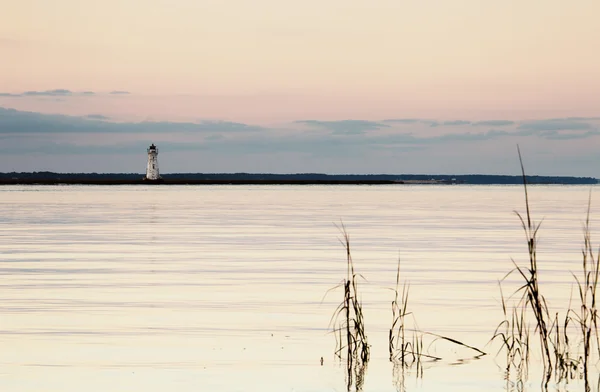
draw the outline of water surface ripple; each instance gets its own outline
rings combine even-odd
[[[336,225],[343,221],[349,233],[356,270],[367,279],[360,286],[372,356],[363,391],[395,391],[392,366],[387,360],[387,337],[397,257],[402,259],[402,277],[411,283],[409,306],[422,329],[451,336],[487,351],[491,335],[502,316],[497,281],[512,268],[511,260],[526,262],[525,238],[513,210],[524,211],[522,188],[517,186],[5,186],[0,188],[0,389],[8,391],[199,391],[344,391],[344,368],[334,361],[335,338],[327,332],[328,322],[343,293],[339,291],[326,292],[345,278],[345,254]],[[569,271],[578,272],[589,186],[536,186],[530,188],[534,217],[543,221],[539,242],[540,278],[549,301],[558,311],[565,308],[573,282]],[[444,363],[425,367],[423,379],[406,379],[406,391],[506,391],[501,366],[492,355],[455,366]],[[593,228],[599,227],[600,196],[593,195]],[[583,390],[577,379],[566,388],[570,391]],[[518,285],[517,276],[508,279],[508,287]],[[540,388],[536,380],[530,380],[531,390]],[[600,230],[592,231],[600,242]]]

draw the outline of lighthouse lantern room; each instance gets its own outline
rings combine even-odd
[[[148,155],[148,159],[145,180],[153,180],[155,181],[160,179],[158,161],[158,149],[153,143],[147,150]]]

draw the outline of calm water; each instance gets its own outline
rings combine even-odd
[[[0,388],[4,391],[341,391],[345,389],[344,367],[334,360],[335,337],[327,333],[328,322],[343,293],[336,291],[325,294],[345,277],[345,255],[336,226],[342,219],[350,235],[356,270],[366,278],[361,287],[367,331],[373,354],[366,373],[364,392],[395,391],[392,367],[387,360],[387,333],[391,320],[390,306],[398,256],[402,259],[403,278],[411,283],[409,307],[423,330],[447,335],[487,351],[494,351],[487,344],[502,315],[497,281],[512,268],[510,259],[526,262],[526,248],[515,210],[524,211],[521,186],[163,186],[85,186],[19,187],[5,186],[0,188]],[[568,301],[573,280],[569,271],[578,272],[589,186],[538,186],[530,188],[534,217],[544,220],[540,234],[539,254],[542,283],[552,307],[562,311]],[[422,379],[408,375],[405,381],[407,391],[501,391],[510,389],[503,377],[501,356],[464,361],[464,353],[451,350],[441,363],[426,365]],[[593,187],[593,228],[600,227],[600,187]],[[582,382],[573,381],[561,390],[582,391]],[[526,390],[539,390],[539,380],[529,379]],[[515,276],[507,282],[507,292],[518,283]],[[600,229],[592,232],[600,242]]]

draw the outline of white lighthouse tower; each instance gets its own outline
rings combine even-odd
[[[157,157],[158,155],[158,149],[153,143],[147,150],[148,156],[148,160],[146,172],[145,180],[155,181],[160,179],[158,161]]]

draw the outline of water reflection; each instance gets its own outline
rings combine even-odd
[[[485,357],[485,354],[481,354],[467,358],[461,358],[456,360],[450,361],[434,358],[430,355],[421,354],[417,356],[407,355],[406,360],[398,359],[394,359],[390,361],[392,365],[392,382],[394,387],[397,392],[407,392],[406,381],[412,378],[416,381],[426,379],[426,369],[430,370],[436,367],[440,368],[445,367],[459,367],[467,366]]]
[[[365,380],[366,371],[368,366],[368,361],[362,361],[350,358],[347,362],[346,385],[348,392],[356,391],[354,392],[362,392]]]
[[[503,375],[506,382],[506,392],[524,392],[524,384],[526,380],[526,370],[525,362],[522,361],[517,363],[517,365],[510,364],[505,370]]]
[[[548,372],[542,372],[540,376],[534,379],[529,379],[523,372],[521,368],[510,366],[503,373],[505,384],[505,390],[508,392],[525,392],[530,390],[534,391],[539,390],[545,392],[551,391],[566,392],[578,390],[582,389],[587,392],[596,392],[600,391],[600,374],[591,376],[582,371],[581,367],[573,367],[562,373],[551,373],[548,379]],[[532,385],[529,389],[526,385]]]
[[[406,362],[396,360],[392,361],[392,376],[393,384],[397,392],[406,392],[406,379],[414,375],[416,379],[423,377],[423,367],[421,363],[420,359],[417,359],[414,367],[412,361],[410,364]]]
[[[378,288],[394,286],[398,250],[403,256],[403,269],[411,284],[409,312],[416,312],[421,327],[483,348],[498,322],[500,300],[495,282],[512,267],[510,257],[526,253],[512,210],[522,202],[522,188],[503,187],[218,187],[28,187],[15,192],[0,188],[1,239],[0,244],[0,311],[3,315],[0,325],[2,389],[17,392],[37,392],[41,383],[48,390],[103,392],[147,391],[247,390],[270,392],[285,390],[321,391],[346,388],[368,392],[393,390],[392,373],[398,390],[410,388],[410,392],[503,390],[506,384],[490,359],[468,361],[444,355],[441,350],[426,352],[444,360],[405,367],[389,362],[386,347],[390,322],[390,291]],[[581,218],[588,188],[543,186],[531,189],[537,214],[548,217],[541,231],[545,239],[540,267],[548,301],[557,307],[569,296],[572,278],[567,271],[580,271]],[[332,351],[333,338],[323,332],[342,294],[320,305],[322,294],[342,279],[346,270],[333,223],[343,218],[352,234],[358,270],[370,281],[358,288],[365,307],[366,329],[375,356],[368,363],[343,363],[339,372],[319,367],[321,377],[313,377],[317,358]],[[538,375],[521,382],[512,375],[506,389],[540,391]],[[585,382],[572,373],[558,388],[553,379],[550,388],[581,392]],[[590,368],[590,390],[597,388],[596,368]],[[513,278],[510,290],[523,284]],[[536,360],[531,360],[531,374],[535,374]],[[477,378],[462,382],[470,372]]]

